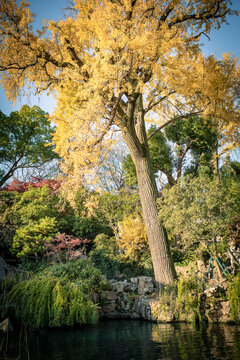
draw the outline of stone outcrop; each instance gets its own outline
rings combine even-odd
[[[99,313],[100,317],[113,318],[127,318],[136,319],[140,318],[152,321],[167,323],[177,321],[192,321],[196,317],[196,313],[195,309],[188,309],[188,311],[180,311],[177,315],[174,301],[167,297],[161,302],[154,280],[150,277],[142,276],[128,280],[118,281],[114,279],[110,280],[111,290],[102,292],[99,303]],[[212,279],[206,282],[205,289],[202,294],[199,309],[199,316],[209,322],[220,322],[227,323],[232,322],[229,302],[226,297],[227,283],[226,279],[222,284]],[[196,275],[200,272],[198,268]],[[197,265],[202,267],[202,263]]]
[[[141,318],[153,321],[154,319],[152,314],[151,307],[152,298],[155,294],[156,288],[154,280],[150,277],[142,276],[143,277],[131,278],[128,282],[128,280],[121,281],[117,281],[113,279],[109,281],[113,290],[103,292],[101,298],[101,304],[99,312],[100,317],[115,318],[130,318],[134,319]]]

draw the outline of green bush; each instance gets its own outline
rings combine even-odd
[[[38,220],[38,222],[34,222],[30,221],[27,225],[24,225],[17,229],[13,241],[11,251],[14,255],[15,253],[18,258],[25,258],[31,256],[37,257],[36,259],[44,253],[45,247],[44,243],[51,240],[56,234],[56,222],[54,218],[45,217]]]
[[[191,246],[203,244],[211,256],[215,257],[220,254],[221,255],[226,251],[228,244],[230,228],[240,209],[239,192],[239,184],[234,181],[228,183],[228,186],[223,182],[212,176],[207,173],[207,168],[202,168],[198,177],[186,177],[183,181],[178,183],[170,189],[164,189],[162,197],[158,199],[159,209],[159,216],[168,232],[176,236],[179,240],[180,245],[185,247],[188,252]]]
[[[175,319],[181,321],[194,321],[198,320],[200,321],[205,320],[202,318],[201,307],[201,300],[203,292],[203,283],[202,279],[192,274],[186,276],[181,276],[175,284],[165,288],[164,293],[159,295],[159,304],[161,311],[169,312],[173,312]]]
[[[24,259],[19,265],[18,267],[19,269],[24,271],[30,275],[28,276],[32,276],[38,274],[42,272],[47,268],[49,267],[49,263],[46,259],[42,259],[38,261],[36,261],[33,259]]]
[[[73,223],[73,228],[72,230],[75,236],[79,237],[83,239],[87,238],[88,239],[93,240],[97,235],[101,233],[105,233],[109,235],[113,234],[112,233],[111,229],[100,222],[97,218],[92,216],[93,217],[76,217]]]
[[[135,261],[127,259],[118,252],[115,238],[110,238],[103,234],[99,234],[94,241],[94,247],[90,254],[90,258],[93,264],[108,278],[122,278],[120,277],[129,278],[144,275],[149,276],[153,276],[153,270],[150,253],[146,251],[142,256],[139,261]]]
[[[97,312],[96,307],[86,296],[78,284],[72,282],[66,278],[59,278],[49,275],[47,276],[36,276],[29,280],[21,281],[15,285],[7,296],[5,306],[5,316],[11,315],[21,323],[34,328],[49,327],[72,326],[76,324],[95,324],[97,321]]]
[[[234,321],[239,322],[240,320],[240,273],[238,273],[235,277],[230,280],[229,279],[227,295],[229,299],[231,310],[231,314]]]
[[[42,275],[47,276],[52,276],[61,279],[67,279],[77,284],[85,294],[90,295],[95,292],[100,294],[101,290],[108,289],[109,285],[107,281],[103,277],[100,271],[91,264],[90,260],[84,259],[80,259],[75,261],[66,263],[65,264],[59,263],[60,264],[51,265],[43,270]]]
[[[8,247],[12,242],[13,237],[14,237],[17,226],[18,219],[16,214],[15,207],[16,209],[16,204],[19,200],[20,196],[18,193],[7,191],[0,191],[0,229],[1,227],[0,236],[0,246],[3,247]]]

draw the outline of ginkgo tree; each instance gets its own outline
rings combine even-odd
[[[114,131],[120,130],[135,164],[142,207],[152,258],[156,280],[159,286],[172,283],[177,276],[172,262],[165,232],[158,218],[156,202],[157,190],[149,154],[146,124],[153,123],[157,125],[156,132],[161,130],[168,124],[180,118],[186,118],[197,114],[214,119],[224,130],[224,135],[229,142],[236,143],[238,135],[239,119],[239,110],[237,100],[239,89],[239,70],[236,59],[226,55],[220,61],[211,56],[206,58],[202,55],[199,45],[200,38],[208,34],[212,27],[219,28],[228,15],[234,14],[230,0],[130,0],[74,0],[68,17],[63,20],[46,22],[41,30],[34,32],[32,25],[33,17],[26,1],[1,0],[0,13],[0,59],[1,81],[8,97],[14,100],[20,91],[30,91],[33,87],[38,94],[45,90],[54,94],[57,100],[57,105],[52,117],[57,127],[54,139],[57,152],[63,160],[62,167],[68,189],[72,189],[73,184],[94,181],[94,177],[116,139]]]

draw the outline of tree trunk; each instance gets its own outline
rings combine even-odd
[[[134,110],[134,118],[129,120],[125,128],[122,129],[124,138],[130,152],[136,168],[140,198],[143,212],[144,222],[146,227],[153,265],[155,277],[158,286],[161,291],[163,290],[165,285],[172,284],[177,277],[171,255],[166,232],[158,217],[158,213],[156,201],[158,196],[158,193],[150,158],[146,132],[144,118],[144,112],[142,108],[142,100],[140,97],[139,101]]]
[[[151,167],[147,158],[141,158],[135,159],[135,163],[137,174],[139,191],[143,212],[144,220],[147,232],[150,249],[151,253],[155,276],[155,279],[161,289],[165,285],[172,284],[177,277],[170,251],[166,232],[159,220],[156,202],[156,184],[152,174],[151,173]]]

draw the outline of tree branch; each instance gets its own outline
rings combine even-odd
[[[148,107],[144,110],[144,114],[145,114],[151,110],[161,102],[167,98],[169,96],[177,92],[174,90],[173,90],[171,91],[166,95],[162,97],[154,103],[152,103],[150,102]]]
[[[220,5],[221,1],[222,0],[215,2],[211,8],[207,10],[203,10],[203,11],[199,13],[187,14],[177,18],[169,23],[169,28],[170,28],[175,25],[185,22],[189,20],[195,20],[200,21],[204,19],[205,21],[209,19],[214,19],[221,18],[228,14],[229,12],[229,10],[224,11],[223,13],[219,13]]]
[[[102,141],[107,132],[109,131],[114,121],[116,114],[118,106],[120,102],[121,98],[123,94],[124,93],[120,92],[113,107],[111,116],[108,123],[106,127],[102,133],[99,137],[94,143],[92,146],[94,147],[95,146]]]
[[[181,176],[182,172],[182,168],[183,160],[186,154],[191,147],[194,141],[195,140],[191,140],[190,142],[185,148],[182,154],[180,155],[182,156],[179,156],[177,168],[177,181]]]
[[[199,112],[195,112],[183,115],[176,117],[175,117],[172,119],[168,121],[162,125],[153,132],[148,136],[148,140],[164,128],[168,125],[177,121],[181,119],[186,118],[197,115],[201,114],[200,110]]]

